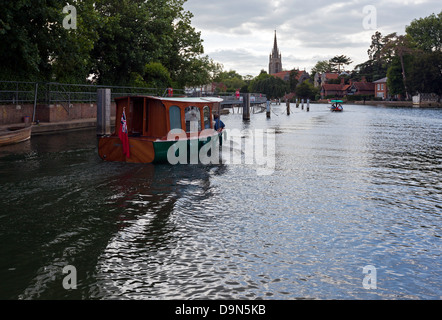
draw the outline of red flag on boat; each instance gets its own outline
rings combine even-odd
[[[119,133],[119,137],[122,142],[123,148],[123,152],[126,156],[128,159],[130,156],[130,150],[128,135],[127,122],[126,118],[125,109],[123,109],[123,111],[121,119],[121,129]]]

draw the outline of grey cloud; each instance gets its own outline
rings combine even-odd
[[[236,65],[238,70],[249,68],[249,73],[267,69],[268,57],[273,45],[273,37],[265,43],[260,39],[252,39],[257,31],[262,33],[271,34],[276,28],[278,35],[278,44],[283,55],[283,63],[289,68],[292,62],[307,65],[311,68],[315,62],[308,63],[307,59],[298,55],[299,49],[310,50],[312,57],[324,57],[333,52],[343,52],[339,54],[357,50],[360,54],[351,58],[359,63],[367,60],[367,50],[371,40],[371,36],[377,30],[364,30],[362,23],[364,17],[363,8],[367,5],[373,5],[377,11],[377,29],[383,33],[390,32],[403,33],[405,26],[410,24],[413,19],[427,16],[433,12],[437,13],[441,11],[440,0],[409,0],[407,5],[400,1],[374,0],[352,0],[334,1],[324,0],[314,1],[282,0],[278,1],[268,0],[226,0],[218,2],[207,0],[188,0],[185,5],[186,9],[195,14],[192,23],[198,30],[206,31],[215,37],[214,33],[223,34],[223,38],[235,36],[227,49],[220,46],[206,49],[207,54],[215,60],[226,65]],[[253,48],[244,49],[244,43],[252,44]],[[285,58],[288,64],[284,63]]]

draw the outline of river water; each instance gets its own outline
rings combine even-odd
[[[33,137],[31,141],[0,149],[0,190],[2,197],[0,209],[0,299],[378,299],[442,299],[442,110],[346,105],[344,113],[331,113],[326,105],[312,104],[309,113],[292,105],[290,117],[286,115],[284,105],[274,106],[269,120],[264,113],[252,114],[250,123],[243,123],[241,113],[221,117],[229,129],[272,129],[275,133],[275,166],[272,174],[258,175],[256,166],[244,163],[219,165],[141,165],[102,162],[97,155],[95,130],[89,130]],[[62,286],[66,278],[75,274],[77,288],[68,290]],[[72,273],[63,269],[67,266],[75,267]]]

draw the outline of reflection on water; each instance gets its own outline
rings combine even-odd
[[[441,281],[442,145],[442,110],[359,106],[347,106],[344,113],[330,113],[326,105],[311,105],[309,113],[293,107],[291,116],[286,116],[284,106],[275,106],[270,120],[263,113],[252,114],[251,123],[243,123],[240,113],[224,116],[223,120],[229,128],[248,129],[274,129],[276,133],[276,168],[272,175],[258,176],[253,165],[180,166],[104,163],[97,157],[95,130],[36,137],[26,143],[0,150],[0,191],[4,198],[0,210],[0,282],[0,297],[6,299],[334,299],[439,299],[442,295]],[[67,265],[76,266],[78,282],[76,290],[64,290],[62,268]],[[377,290],[363,289],[363,267],[373,265],[377,271]]]

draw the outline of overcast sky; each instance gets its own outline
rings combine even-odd
[[[278,46],[282,55],[283,70],[297,68],[309,70],[320,60],[327,60],[337,55],[348,55],[353,61],[348,69],[368,60],[367,51],[371,42],[371,36],[378,30],[384,35],[393,32],[405,34],[405,27],[415,19],[425,17],[433,13],[438,14],[442,9],[441,0],[355,0],[341,1],[321,0],[317,1],[301,0],[187,0],[184,8],[194,14],[192,25],[201,33],[206,54],[215,61],[221,63],[226,71],[236,70],[239,74],[257,76],[262,69],[268,71],[269,55],[273,47],[274,31],[277,31]]]

